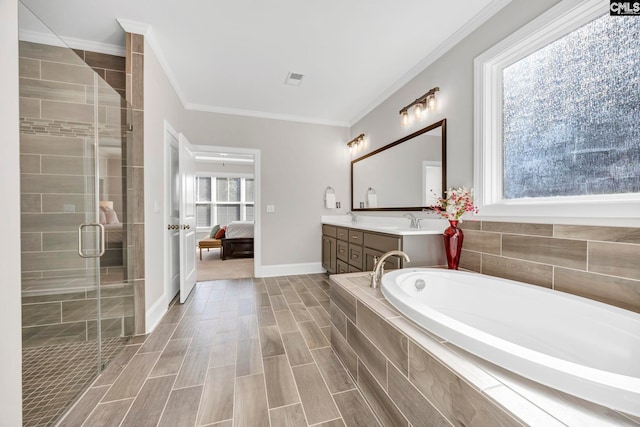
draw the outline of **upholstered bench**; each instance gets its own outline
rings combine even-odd
[[[212,248],[220,248],[221,250],[221,258],[222,256],[222,244],[221,240],[209,237],[198,241],[198,247],[200,251],[200,260],[202,260],[202,249],[206,249],[208,250]]]

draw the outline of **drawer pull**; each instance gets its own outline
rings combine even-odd
[[[355,236],[355,235],[351,237],[355,240],[359,239],[358,238],[358,236]]]
[[[357,259],[359,258],[359,254],[355,253],[353,254],[352,255],[352,259]]]
[[[340,249],[340,251],[338,251],[342,254],[346,252],[345,251],[344,249]]]

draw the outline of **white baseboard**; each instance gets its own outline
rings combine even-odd
[[[160,321],[168,309],[165,296],[163,294],[150,308],[146,310],[146,314],[145,318],[146,322],[146,332],[147,334],[152,332]]]
[[[285,264],[277,265],[263,265],[258,267],[254,273],[257,278],[263,277],[286,276],[290,275],[313,274],[323,273],[327,271],[322,266],[320,262],[315,262],[313,263]]]

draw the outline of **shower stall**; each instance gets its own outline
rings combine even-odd
[[[133,250],[135,235],[132,213],[137,175],[132,163],[136,157],[132,151],[132,110],[125,100],[125,58],[117,56],[69,48],[33,14],[20,3],[20,117],[22,272],[23,415],[25,426],[52,426],[122,348],[134,333],[134,298],[133,271],[137,252]]]

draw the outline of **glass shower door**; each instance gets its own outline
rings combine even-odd
[[[122,96],[124,92],[124,58],[70,49],[23,5],[19,3],[20,43],[20,103],[22,278],[23,390],[23,417],[25,426],[49,426],[55,422],[126,344],[134,329],[133,288],[130,271],[133,257],[128,207],[132,198],[133,174],[127,149],[130,143],[131,110]]]

